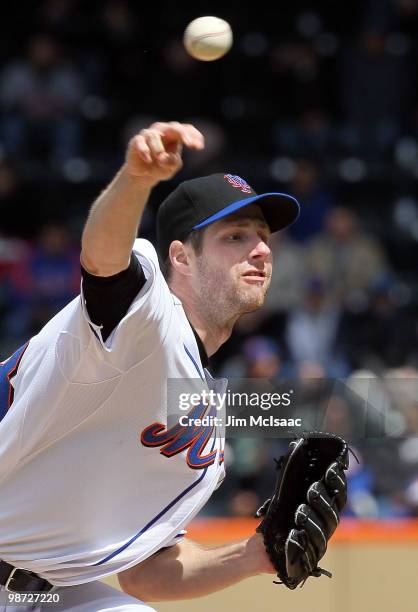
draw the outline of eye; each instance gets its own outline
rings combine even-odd
[[[243,235],[239,233],[233,233],[226,236],[227,240],[232,242],[239,241],[243,238]]]

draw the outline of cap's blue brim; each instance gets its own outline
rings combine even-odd
[[[198,230],[223,218],[253,203],[258,202],[263,213],[270,228],[271,232],[278,231],[287,227],[297,219],[300,213],[300,206],[298,202],[294,197],[287,194],[279,193],[264,193],[240,200],[234,202],[203,221],[192,228],[194,230]]]

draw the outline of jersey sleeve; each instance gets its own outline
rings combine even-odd
[[[107,337],[103,333],[103,327],[92,321],[87,308],[82,280],[81,299],[83,315],[100,345],[102,350],[114,364],[123,369],[130,367],[150,355],[157,347],[163,344],[171,324],[174,313],[174,304],[172,295],[160,269],[157,254],[151,243],[144,239],[137,239],[134,244],[132,256],[137,258],[145,276],[145,282],[134,298],[126,313]],[[117,295],[112,298],[117,300]]]
[[[105,342],[113,330],[125,315],[136,296],[145,284],[146,279],[138,258],[132,254],[128,268],[114,275],[107,277],[96,276],[91,274],[81,265],[81,272],[83,280],[83,289],[85,304],[91,320],[101,328],[102,338]]]

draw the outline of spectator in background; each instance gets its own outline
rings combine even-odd
[[[317,235],[323,228],[325,219],[335,203],[334,199],[332,195],[323,184],[319,166],[313,160],[307,159],[301,159],[297,162],[295,173],[290,186],[290,192],[303,203],[303,211],[297,223],[291,226],[288,231],[291,237],[296,240],[301,242],[305,242]]]
[[[80,284],[80,268],[78,251],[72,243],[67,230],[63,226],[50,224],[42,228],[35,246],[28,249],[26,254],[11,270],[9,278],[10,310],[7,317],[5,333],[16,339],[26,338],[38,332],[40,328],[77,295]]]
[[[0,163],[0,198],[1,232],[6,236],[24,238],[31,238],[39,226],[40,220],[40,206],[34,206],[34,201],[37,201],[37,188],[33,184],[29,187],[21,174],[19,167],[15,164],[3,159]]]
[[[347,379],[343,380],[347,395],[352,399],[352,404],[357,406],[359,411],[359,417],[357,421],[356,435],[367,440],[372,438],[383,439],[389,436],[399,436],[404,430],[404,420],[402,414],[399,412],[397,404],[393,402],[387,388],[381,377],[376,375],[372,370],[354,370]]]
[[[373,492],[378,504],[378,514],[380,518],[397,518],[410,516],[411,512],[405,497],[405,487],[409,481],[406,477],[405,465],[400,455],[400,448],[402,444],[402,438],[389,438],[381,440],[370,440],[364,452],[365,462],[369,467],[374,475],[374,479]]]
[[[386,371],[383,379],[366,372],[353,373],[350,383],[350,387],[359,399],[364,399],[368,407],[368,415],[377,420],[371,429],[367,428],[363,446],[363,453],[365,461],[374,475],[373,492],[378,505],[377,514],[380,518],[412,516],[416,511],[416,484],[418,480],[418,415],[417,394],[418,372],[410,366]]]
[[[245,341],[243,348],[243,353],[246,366],[245,376],[249,378],[257,378],[278,379],[282,364],[279,347],[275,341],[267,337],[259,336],[254,336]]]
[[[384,387],[392,404],[402,413],[411,405],[415,402],[418,397],[418,368],[408,365],[404,365],[400,367],[387,369],[383,375]]]
[[[350,447],[356,453],[359,463],[351,459],[349,469],[347,474],[348,484],[348,500],[347,505],[344,515],[364,519],[377,518],[379,515],[379,505],[374,493],[375,476],[373,471],[370,467],[364,460],[362,454],[356,446],[354,450],[351,444]]]
[[[38,3],[38,10],[34,20],[35,24],[33,28],[37,30],[46,31],[60,38],[73,43],[78,37],[77,43],[83,34],[87,34],[88,22],[85,12],[80,0],[40,0]],[[91,30],[88,34],[91,38]]]
[[[26,59],[14,61],[6,65],[1,75],[0,82],[1,137],[6,154],[13,158],[20,158],[35,154],[46,153],[46,158],[55,164],[65,161],[79,153],[81,138],[81,125],[78,110],[83,93],[83,89],[80,77],[74,66],[65,60],[56,40],[49,36],[37,34],[33,36],[29,42]]]
[[[282,154],[295,156],[324,154],[332,140],[331,120],[328,112],[333,91],[321,58],[313,45],[307,41],[299,40],[289,40],[273,49],[272,57],[272,71],[275,78],[269,79],[270,97],[274,101],[276,120],[273,125],[273,139],[276,150]]]
[[[272,462],[269,451],[272,444],[260,437],[239,437],[229,439],[228,444],[229,459],[228,466],[228,475],[231,479],[227,507],[227,512],[233,516],[254,517],[255,513],[269,493],[265,475]]]
[[[8,314],[11,307],[10,303],[9,280],[11,271],[18,263],[21,259],[25,251],[25,243],[18,239],[12,237],[8,237],[0,234],[0,361],[10,353],[9,346],[5,340],[6,332],[3,328],[4,321]],[[11,348],[15,351],[16,345],[12,344]]]
[[[355,46],[348,49],[344,57],[342,67],[341,106],[345,116],[345,123],[342,140],[344,147],[350,151],[363,157],[375,158],[387,153],[400,133],[404,114],[409,110],[405,106],[411,102],[411,97],[408,93],[413,86],[415,79],[409,63],[401,53],[393,52],[388,44],[388,34],[376,28],[363,32]]]
[[[132,42],[135,34],[136,22],[136,17],[126,1],[122,0],[110,0],[100,5],[101,9],[101,24],[106,42],[108,46],[123,46]]]
[[[405,438],[401,442],[399,448],[399,458],[404,471],[403,483],[402,491],[405,504],[412,515],[418,517],[418,402],[415,398],[415,401],[409,404],[404,410],[406,425]]]
[[[22,219],[22,215],[17,215],[15,211],[23,211],[22,207],[28,201],[24,199],[29,195],[24,192],[18,172],[14,165],[6,161],[0,161],[0,210],[1,218],[0,251],[0,288],[1,302],[7,303],[8,296],[6,290],[7,280],[11,270],[21,258],[25,250],[25,244],[19,239],[24,231],[28,229],[26,217]],[[33,219],[32,214],[33,207],[30,207],[27,216],[29,220]],[[29,228],[33,230],[33,226],[29,224]],[[19,228],[20,232],[15,230]]]
[[[418,331],[416,322],[409,312],[400,306],[397,298],[395,281],[391,276],[385,275],[377,279],[370,288],[370,299],[366,310],[352,316],[352,323],[353,333],[351,337],[350,348],[351,359],[355,367],[368,368],[380,372],[387,368],[400,367],[416,354],[416,348],[418,337]]]
[[[326,80],[324,76],[319,56],[313,45],[307,41],[294,39],[278,44],[273,50],[271,57],[272,71],[276,78],[271,81],[270,86],[275,94],[276,103],[282,115],[293,117],[309,108],[325,107],[327,100]],[[283,91],[286,91],[286,96],[283,96]]]
[[[323,368],[326,377],[341,377],[346,376],[349,370],[346,354],[344,324],[341,310],[337,304],[327,292],[326,284],[318,277],[312,277],[307,283],[304,300],[300,306],[289,313],[286,324],[284,335],[291,361],[298,369],[302,363],[310,363],[317,364]]]
[[[237,353],[225,362],[220,375],[230,378],[262,378],[276,380],[283,375],[282,370],[282,356],[278,344],[272,339],[266,336],[258,335],[253,335],[241,342],[238,347]]]
[[[141,29],[138,12],[133,11],[129,3],[123,0],[109,0],[97,5],[95,18],[96,24],[96,44],[92,46],[93,54],[98,65],[98,75],[89,74],[97,86],[99,82],[103,87],[107,99],[111,100],[112,112],[122,119],[127,117],[125,112],[133,110],[138,99],[135,94],[140,87],[139,82],[146,78],[144,71],[144,59],[143,47],[137,41],[145,41],[145,32]],[[114,83],[118,84],[115,89]]]
[[[380,244],[375,238],[362,231],[358,220],[353,212],[344,207],[337,207],[329,212],[325,220],[325,230],[311,241],[307,249],[307,262],[311,273],[323,279],[332,295],[338,300],[342,300],[346,302],[359,298],[359,293],[364,298],[370,288],[387,270],[386,259]]]
[[[254,516],[255,512],[269,493],[268,484],[265,477],[266,471],[266,464],[270,464],[277,451],[273,449],[274,444],[261,436],[252,436],[248,430],[246,435],[230,435],[228,442],[229,455],[228,472],[232,477],[232,483],[233,491],[228,501],[229,511],[234,516]],[[239,380],[230,380],[229,389],[235,393],[258,393],[260,398],[263,392],[271,392],[276,389],[274,383],[283,376],[280,349],[276,342],[265,336],[251,336],[243,342],[239,356],[229,362],[225,368],[225,375],[239,377]],[[261,408],[252,408],[249,412],[260,414]],[[245,409],[238,415],[242,417],[247,414]],[[259,385],[254,379],[260,379]],[[276,407],[274,414],[278,416]]]
[[[302,247],[291,239],[286,231],[271,235],[271,243],[273,262],[273,270],[271,282],[265,303],[263,308],[265,315],[274,315],[280,313],[287,312],[295,307],[299,303],[302,296],[305,277],[306,264],[304,254]]]

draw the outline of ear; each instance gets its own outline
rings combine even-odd
[[[175,270],[181,274],[186,275],[190,275],[190,260],[187,252],[187,248],[185,244],[178,240],[174,240],[171,244],[169,250],[169,255],[172,267]]]

